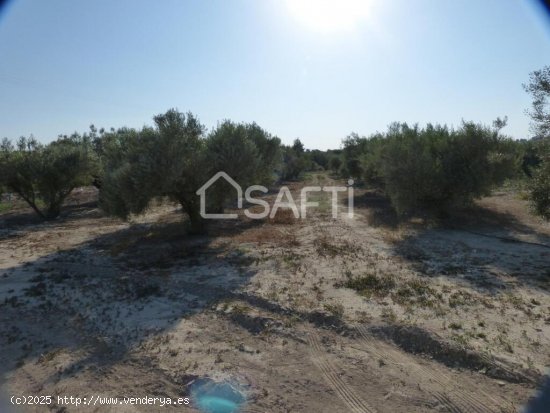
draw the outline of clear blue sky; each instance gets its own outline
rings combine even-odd
[[[509,115],[509,126],[503,131],[516,138],[529,137],[529,118],[523,113],[530,105],[530,97],[521,89],[530,72],[550,63],[550,22],[534,2],[519,0],[368,0],[360,12],[346,12],[329,5],[317,11],[312,1],[300,8],[284,0],[196,0],[128,1],[14,0],[5,7],[0,18],[0,137],[16,138],[31,133],[46,143],[61,133],[82,132],[92,123],[99,127],[141,126],[152,123],[152,116],[173,107],[194,112],[209,129],[221,120],[255,121],[287,143],[299,136],[308,148],[339,148],[341,139],[354,130],[364,136],[383,129],[392,121],[458,123],[463,119],[489,123],[498,116]]]

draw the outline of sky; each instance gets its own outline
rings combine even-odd
[[[550,64],[550,20],[534,0],[193,0],[105,0],[83,1],[61,0],[11,0],[0,13],[0,136],[14,139],[32,134],[42,142],[49,142],[61,134],[86,131],[91,123],[99,127],[139,127],[152,124],[152,117],[171,108],[194,112],[209,129],[225,118],[244,123],[254,121],[287,144],[299,137],[308,149],[340,148],[341,140],[353,131],[365,136],[386,129],[391,122],[460,124],[462,119],[490,124],[497,116],[508,116],[508,125],[502,132],[515,138],[530,138],[529,119],[525,113],[532,101],[522,87],[532,71]]]

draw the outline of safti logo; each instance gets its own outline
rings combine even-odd
[[[299,204],[297,204],[287,186],[282,186],[278,193],[275,201],[271,207],[265,200],[258,198],[254,198],[251,193],[255,192],[268,193],[268,188],[261,185],[254,185],[247,187],[244,193],[244,198],[247,203],[263,207],[263,212],[251,212],[248,208],[244,210],[244,215],[251,219],[263,219],[267,217],[274,218],[279,208],[291,209],[296,219],[306,218],[308,207],[318,207],[320,203],[307,200],[308,193],[325,192],[331,194],[331,209],[333,218],[338,218],[338,193],[347,192],[348,200],[348,217],[353,219],[353,188],[354,180],[350,179],[347,186],[307,186],[301,189],[300,194]],[[221,213],[211,214],[206,212],[206,200],[208,188],[220,179],[223,179],[235,188],[237,196],[237,208],[243,209],[243,190],[241,186],[224,171],[220,171],[210,178],[196,193],[200,198],[200,214],[205,219],[237,219],[239,214],[233,213],[229,214]]]

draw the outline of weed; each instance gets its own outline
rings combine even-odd
[[[511,344],[502,333],[497,336],[497,340],[498,342],[505,350],[506,351],[512,354],[515,353]]]
[[[458,334],[454,334],[453,336],[452,334],[452,339],[463,346],[467,346],[468,344],[468,338],[464,335]]]
[[[356,313],[357,321],[361,323],[366,323],[371,321],[372,317],[367,311],[358,310]]]
[[[0,214],[6,212],[10,211],[13,207],[13,205],[11,204],[4,203],[0,203]]]
[[[301,320],[299,316],[295,314],[293,314],[290,316],[285,318],[283,322],[283,325],[287,328],[291,328],[295,326]]]
[[[317,254],[320,256],[333,258],[343,253],[342,247],[332,243],[328,236],[325,234],[318,238],[314,241],[314,245],[316,249]]]
[[[38,360],[39,363],[46,363],[52,360],[59,354],[64,350],[62,348],[58,348],[47,353],[41,355]]]
[[[332,314],[334,316],[340,319],[343,317],[344,313],[344,307],[342,304],[338,303],[336,304],[325,304],[324,306],[325,310]]]
[[[353,289],[363,296],[369,297],[373,295],[377,297],[386,297],[396,285],[395,281],[392,276],[387,275],[379,276],[372,273],[359,277],[349,278],[344,284],[345,287]]]
[[[233,306],[231,310],[232,314],[241,315],[243,315],[249,313],[251,309],[250,306],[237,304]]]
[[[383,319],[389,322],[394,323],[397,321],[397,316],[394,310],[390,308],[384,308],[382,311],[381,315]]]
[[[462,329],[462,325],[461,323],[453,322],[449,324],[449,328],[450,328],[454,330],[458,330]]]
[[[511,293],[507,293],[504,297],[504,301],[509,303],[515,308],[519,310],[523,310],[524,306],[524,301],[522,297]]]
[[[345,255],[356,254],[360,251],[360,247],[356,245],[351,244],[349,241],[345,240],[339,244],[333,243],[329,237],[325,234],[323,234],[314,241],[314,245],[319,256],[333,258],[340,255]]]
[[[392,296],[392,299],[397,303],[403,305],[417,304],[422,307],[434,307],[437,300],[441,300],[441,295],[437,293],[435,289],[429,286],[428,282],[418,279],[414,279],[406,282],[401,286],[397,290]]]
[[[282,259],[283,261],[291,270],[296,271],[300,268],[301,256],[292,251],[293,250],[288,249],[283,252]]]
[[[455,308],[459,306],[469,305],[474,303],[473,295],[468,292],[463,290],[459,290],[451,294],[448,299],[449,305],[451,308]]]

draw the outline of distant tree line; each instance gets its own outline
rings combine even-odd
[[[530,112],[536,137],[529,140],[513,140],[500,134],[508,119],[497,119],[491,127],[464,121],[459,128],[429,124],[425,127],[394,122],[385,132],[366,137],[352,134],[343,140],[341,150],[307,150],[298,138],[289,147],[254,123],[240,123],[224,120],[209,132],[192,113],[182,113],[173,109],[154,117],[154,125],[137,129],[127,128],[98,130],[92,125],[88,133],[59,136],[57,140],[45,145],[39,143],[33,138],[20,138],[16,143],[4,138],[0,146],[0,190],[16,193],[43,219],[53,219],[59,215],[64,201],[73,188],[93,184],[100,188],[100,206],[109,214],[124,218],[144,212],[154,199],[165,197],[180,204],[183,212],[188,216],[192,232],[204,232],[205,224],[200,215],[199,200],[196,191],[217,171],[224,171],[244,187],[253,184],[269,185],[275,182],[298,179],[304,172],[323,170],[384,190],[398,214],[404,215],[419,210],[431,210],[441,215],[448,214],[452,208],[469,204],[509,178],[520,178],[527,181],[534,212],[550,220],[550,65],[531,74],[529,83],[523,86],[533,99],[533,106]],[[211,212],[222,212],[231,194],[221,187],[209,192],[208,207]]]
[[[224,120],[208,133],[195,115],[171,110],[154,117],[154,125],[139,129],[125,128],[107,130],[90,127],[90,131],[81,135],[59,136],[57,140],[46,145],[38,143],[34,138],[21,138],[15,144],[6,138],[0,145],[0,189],[17,194],[43,219],[53,219],[60,215],[62,203],[75,187],[93,184],[100,189],[99,198],[100,206],[106,213],[126,219],[132,214],[142,214],[154,199],[164,197],[180,204],[184,213],[188,216],[192,232],[204,232],[205,224],[200,215],[199,197],[195,192],[218,171],[224,171],[245,188],[250,185],[271,185],[276,181],[298,179],[305,170],[312,167],[312,162],[303,145],[297,138],[292,146],[282,145],[280,139],[270,134],[255,123],[246,124]],[[222,188],[213,187],[207,198],[209,212],[221,212],[232,194]]]

